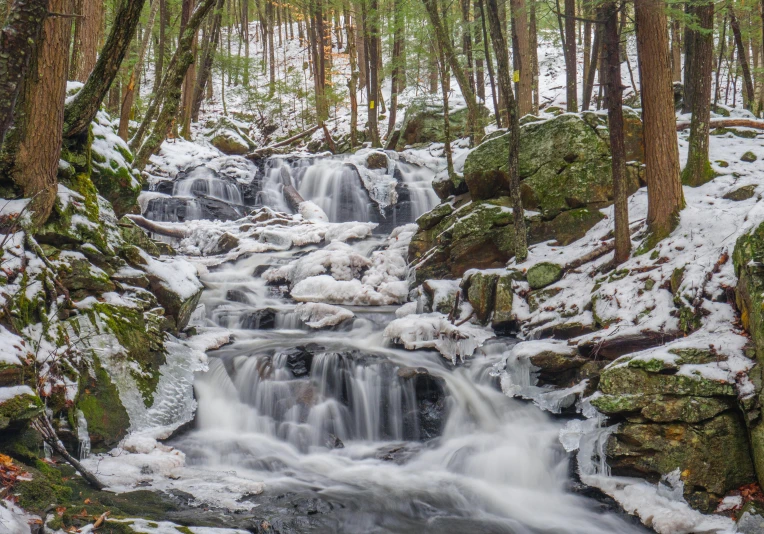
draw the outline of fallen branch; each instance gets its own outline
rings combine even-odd
[[[125,216],[128,218],[138,226],[150,232],[169,237],[180,239],[187,237],[189,233],[183,229],[167,227],[149,220],[140,215],[128,214]]]
[[[245,156],[246,158],[254,161],[270,155],[274,149],[289,145],[307,136],[312,134],[320,128],[318,125],[289,138],[269,146],[257,149]]]
[[[103,490],[106,486],[92,473],[88,470],[77,460],[72,457],[58,437],[54,429],[47,416],[44,414],[33,420],[31,425],[41,436],[48,445],[68,463],[74,467],[91,486],[98,490]]]
[[[563,267],[563,271],[566,272],[576,269],[601,257],[611,252],[615,249],[615,240],[613,239],[582,256],[570,262]],[[630,229],[630,234],[633,235],[642,228],[642,224],[638,224]]]
[[[280,172],[280,177],[283,187],[283,194],[288,204],[295,212],[299,212],[299,205],[305,201],[293,185],[289,171],[286,166],[282,166]]]
[[[764,130],[764,121],[760,120],[746,119],[712,119],[710,122],[710,128],[721,128],[744,127],[762,130]],[[676,127],[676,131],[682,131],[690,128],[692,122],[688,121],[678,121]]]

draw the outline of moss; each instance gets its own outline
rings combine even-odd
[[[628,366],[615,366],[603,371],[600,381],[600,389],[603,393],[612,395],[635,394],[655,395],[659,394],[697,396],[701,397],[722,396],[735,396],[734,387],[729,383],[710,380],[702,377],[692,377],[680,375],[662,374]]]
[[[182,526],[175,526],[175,529],[182,534],[194,534],[188,527]]]
[[[560,280],[563,275],[563,271],[562,267],[556,264],[547,262],[542,262],[531,267],[526,274],[526,278],[529,284],[532,289],[540,289],[548,286]]]
[[[15,396],[0,404],[0,431],[10,427],[15,427],[28,421],[42,412],[43,407],[41,399],[36,395],[23,394]]]
[[[88,431],[94,452],[104,451],[109,449],[125,436],[130,424],[129,417],[119,397],[119,393],[106,370],[102,367],[98,358],[94,356],[92,373],[95,378],[91,378],[90,373],[83,373],[77,404],[77,408],[82,411],[88,423]]]
[[[749,163],[752,163],[758,160],[757,156],[753,153],[754,152],[748,151],[741,157],[741,161]]]

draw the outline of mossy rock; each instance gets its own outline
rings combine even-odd
[[[476,319],[483,325],[487,324],[495,307],[496,289],[498,278],[498,274],[489,274],[478,272],[471,275],[465,281],[467,299],[474,311]]]
[[[243,124],[228,117],[221,116],[215,124],[211,128],[207,135],[212,145],[226,155],[243,155],[255,149],[256,145],[249,137],[246,128]]]
[[[733,385],[723,381],[716,381],[701,377],[694,377],[672,374],[664,374],[648,371],[642,368],[620,364],[616,364],[604,370],[602,374],[599,387],[602,392],[609,395],[679,395],[705,397],[724,396],[735,396]]]
[[[734,411],[727,411],[708,420],[696,424],[680,423],[657,424],[653,423],[623,423],[607,442],[606,451],[612,474],[618,476],[638,476],[656,483],[661,477],[679,469],[684,485],[685,498],[691,505],[705,512],[713,511],[717,503],[727,492],[755,480],[754,472],[749,453],[748,438],[742,418]]]
[[[4,431],[7,429],[17,429],[44,411],[41,399],[36,394],[30,393],[22,393],[0,403],[0,430]]]
[[[594,114],[565,114],[546,121],[528,123],[521,127],[518,171],[524,207],[552,215],[571,209],[604,207],[612,203],[613,195],[607,130],[602,118]],[[509,194],[508,167],[509,134],[505,134],[485,141],[469,154],[465,162],[464,177],[473,199],[495,198]],[[636,115],[631,111],[626,122],[629,141],[627,159],[637,161],[642,158],[641,123]],[[639,187],[638,172],[627,172],[630,193]]]
[[[526,278],[531,288],[535,290],[544,288],[560,280],[563,275],[563,270],[561,266],[550,262],[542,262],[528,269],[526,274]]]
[[[749,163],[752,163],[758,160],[757,156],[753,153],[754,152],[748,151],[741,157],[741,161]]]
[[[750,199],[755,195],[756,187],[755,185],[747,185],[730,191],[723,196],[724,199],[738,202]]]
[[[515,320],[515,315],[513,312],[513,304],[514,296],[513,283],[524,278],[520,271],[512,270],[507,275],[499,275],[496,286],[494,313],[492,323],[493,329],[501,329],[510,326]]]
[[[563,288],[548,288],[531,291],[526,297],[530,310],[533,312],[537,311],[544,302],[561,292]]]
[[[161,254],[160,250],[156,243],[150,239],[144,230],[139,227],[130,219],[126,217],[122,217],[119,221],[119,230],[124,242],[128,245],[137,246],[152,256],[156,257]]]
[[[70,295],[73,299],[80,300],[88,296],[100,294],[105,292],[114,291],[116,287],[110,278],[109,274],[95,267],[86,258],[73,255],[68,255],[58,261],[58,276],[62,284],[70,291]]]
[[[431,143],[441,143],[445,141],[443,105],[435,100],[425,98],[412,101],[406,109],[405,116],[395,148],[396,151],[401,151],[407,146],[418,146]],[[467,111],[466,107],[449,113],[449,123],[451,140],[468,136]],[[481,120],[487,119],[489,112],[484,106],[480,106]]]
[[[450,203],[442,203],[419,217],[416,222],[420,230],[428,230],[432,228],[440,222],[446,217],[452,214],[454,210]]]
[[[388,157],[384,152],[374,151],[367,155],[365,162],[365,166],[369,169],[388,169]]]
[[[592,400],[592,405],[605,415],[612,416],[620,415],[628,417],[638,415],[649,421],[660,423],[678,422],[691,423],[698,423],[712,418],[725,411],[735,408],[735,398],[715,397],[704,397],[669,395],[656,395],[626,394],[624,395],[602,395]]]
[[[81,377],[80,390],[76,404],[77,409],[82,411],[88,424],[88,433],[90,437],[92,450],[96,452],[104,452],[109,450],[117,444],[126,435],[130,425],[129,417],[120,399],[117,388],[106,371],[102,366],[97,356],[93,356],[92,373],[83,373]]]
[[[543,220],[536,224],[532,230],[531,239],[535,242],[540,242],[554,240],[560,245],[565,246],[584,237],[588,231],[606,217],[600,210],[585,208],[580,208],[562,212],[553,219],[549,221]]]

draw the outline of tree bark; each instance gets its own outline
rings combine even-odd
[[[583,91],[582,110],[586,111],[590,108],[594,84],[595,76],[597,71],[600,57],[600,51],[602,47],[602,37],[603,29],[601,24],[596,24],[594,30],[594,37],[590,61],[589,70],[585,73],[585,77]]]
[[[118,134],[123,140],[127,141],[130,115],[133,105],[136,85],[141,72],[145,56],[151,36],[156,15],[159,8],[159,0],[153,0],[149,17],[146,26],[136,62],[132,70],[126,87],[125,87],[120,116]]]
[[[82,82],[86,81],[96,64],[103,34],[103,23],[105,2],[101,0],[78,0],[79,16],[75,20],[75,27],[71,73],[73,79]]]
[[[466,71],[468,82],[471,89],[477,94],[475,87],[475,78],[472,48],[472,41],[470,25],[470,12],[471,0],[460,0],[463,27],[462,28],[462,50],[467,62]]]
[[[65,106],[64,125],[64,137],[73,137],[85,131],[88,127],[97,113],[117,74],[130,44],[131,39],[135,34],[145,0],[123,0],[118,11],[110,34],[102,50],[97,63],[84,86],[70,102]]]
[[[437,5],[436,0],[423,0],[427,12],[434,30],[438,46],[442,48],[457,81],[468,108],[468,126],[469,136],[473,144],[477,144],[482,140],[484,128],[480,124],[480,116],[474,92],[469,85],[469,81],[458,61],[449,36],[446,31],[442,22]]]
[[[0,148],[2,146],[5,135],[12,122],[14,111],[23,82],[29,71],[30,65],[30,59],[34,54],[42,33],[43,26],[47,12],[48,0],[16,0],[9,6],[10,12],[0,33]]]
[[[485,15],[484,0],[476,0],[480,3],[481,22],[484,45],[484,51],[491,89],[495,117],[497,125],[497,128],[501,128],[502,124],[498,92],[494,76],[494,72],[491,59],[489,41],[486,25]]]
[[[709,146],[711,95],[714,43],[713,31],[714,21],[714,6],[713,2],[703,5],[696,5],[694,9],[700,26],[706,32],[698,32],[695,38],[693,63],[694,89],[694,95],[692,107],[692,118],[690,131],[688,161],[682,176],[682,182],[687,185],[698,186],[707,182],[715,176],[709,162]]]
[[[635,17],[637,32],[637,43],[642,94],[646,174],[648,190],[648,207],[647,222],[650,235],[643,246],[648,249],[670,234],[678,223],[679,213],[684,206],[684,199],[681,184],[672,81],[666,16],[664,0],[635,0]]]
[[[379,31],[379,11],[378,0],[371,0],[370,4],[370,8],[367,14],[367,34],[365,39],[368,52],[369,72],[367,97],[368,95],[368,121],[372,147],[381,147],[378,125],[379,65],[379,41],[378,37]]]
[[[510,0],[509,4],[512,24],[513,49],[516,49],[513,60],[519,75],[519,79],[516,86],[517,90],[517,97],[516,101],[519,113],[521,117],[533,112],[533,69],[532,65],[528,10],[526,0]],[[516,78],[512,75],[511,80]]]
[[[195,31],[191,45],[192,61],[188,69],[183,83],[181,111],[181,123],[180,136],[188,140],[192,139],[190,130],[193,102],[196,80],[197,40],[199,39]],[[183,0],[183,6],[181,25],[181,34],[182,34],[190,18],[194,8],[194,0]],[[237,54],[237,58],[240,58],[240,54]]]
[[[536,6],[538,0],[528,0],[530,4],[530,14],[529,29],[530,49],[532,72],[532,90],[533,94],[532,101],[532,114],[538,114],[540,106],[539,68],[538,51],[538,32]]]
[[[53,208],[57,194],[57,173],[62,144],[63,113],[67,79],[72,19],[65,16],[47,17],[43,24],[42,33],[27,76],[24,80],[20,101],[16,108],[13,127],[8,133],[3,147],[2,160],[3,174],[11,180],[26,198],[31,198],[30,209],[33,225],[38,226],[47,220]],[[48,6],[50,12],[70,14],[71,0],[50,0]]]
[[[153,91],[156,95],[160,85],[164,70],[164,62],[166,50],[166,28],[169,24],[169,14],[167,4],[169,0],[159,0],[160,4],[160,15],[159,38],[155,53],[156,59],[155,63],[154,84]]]
[[[615,249],[614,264],[619,265],[629,258],[631,247],[628,210],[628,189],[625,170],[626,156],[625,152],[623,107],[622,96],[623,92],[620,55],[620,41],[618,27],[618,8],[614,2],[609,2],[603,6],[601,11],[605,19],[604,37],[608,72],[607,100],[609,133],[612,157],[611,161],[614,196],[614,223]]]
[[[507,54],[508,49],[503,33],[496,0],[487,0],[487,12],[491,36],[497,60],[497,65],[499,84],[507,103],[507,122],[509,130],[509,145],[508,176],[510,195],[512,200],[515,246],[515,258],[517,263],[523,262],[527,257],[527,237],[525,224],[524,211],[520,194],[519,171],[519,113],[512,89],[509,60]]]
[[[391,136],[394,130],[397,119],[398,95],[401,90],[405,88],[405,82],[401,79],[404,48],[404,23],[405,25],[403,0],[395,0],[394,8],[394,38],[392,58],[391,89],[390,109],[387,136]]]
[[[578,112],[577,93],[577,62],[575,21],[575,0],[565,0],[565,35],[566,33],[565,46],[566,82],[566,89],[567,111],[574,112]]]
[[[745,107],[750,110],[755,100],[754,88],[745,45],[742,38],[741,30],[739,21],[736,17],[731,4],[728,7],[730,23],[738,53],[738,60],[740,64],[743,76],[745,95]]]
[[[356,26],[357,22],[355,15],[352,15],[350,23],[346,23],[347,39],[351,75],[348,81],[349,97],[351,107],[350,126],[350,148],[353,149],[357,144],[358,105],[357,98],[359,78],[359,74],[356,43],[357,45],[356,34],[357,30]]]
[[[484,62],[478,51],[475,55],[475,78],[477,98],[484,103],[486,98],[485,87],[485,67]],[[475,49],[479,50],[483,47],[482,24],[482,19],[479,14],[480,7],[479,0],[474,0],[473,7],[473,16],[474,22],[473,27],[475,28],[474,37]]]
[[[671,40],[672,62],[672,78],[674,82],[682,82],[681,47],[681,42],[680,38],[681,30],[681,22],[677,19],[671,20]]]
[[[179,41],[177,50],[172,59],[159,91],[162,96],[162,107],[151,134],[141,146],[136,155],[133,166],[139,170],[143,170],[151,157],[159,148],[166,137],[178,112],[181,96],[181,90],[184,78],[194,58],[193,56],[192,43],[201,24],[207,15],[212,9],[216,0],[202,0],[190,19],[188,24]],[[158,101],[160,94],[154,99]]]
[[[192,120],[198,120],[201,104],[204,98],[205,88],[212,85],[210,81],[215,51],[220,37],[223,11],[225,0],[217,0],[217,4],[214,11],[210,29],[205,37],[204,43],[202,49],[202,57],[194,90],[192,110]],[[246,70],[248,70],[248,60],[245,64]]]

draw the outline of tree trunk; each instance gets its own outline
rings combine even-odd
[[[577,60],[575,26],[575,0],[565,0],[565,35],[566,33],[565,46],[566,80],[566,89],[567,111],[574,112],[578,112],[577,93]]]
[[[720,76],[722,71],[725,52],[727,21],[727,15],[726,12],[723,20],[721,36],[719,40],[719,52],[718,61],[716,65],[715,87],[714,96],[713,107],[716,108],[721,94]]]
[[[348,49],[351,74],[348,84],[351,108],[350,125],[350,148],[353,149],[357,144],[358,103],[357,98],[359,78],[359,74],[356,45],[356,34],[357,30],[356,26],[357,22],[354,14],[350,22],[346,24]]]
[[[516,101],[519,113],[521,117],[533,112],[533,73],[528,11],[526,0],[509,0],[512,25],[513,49],[517,48],[513,60],[520,75],[509,79],[517,79],[517,97]]]
[[[148,45],[151,37],[156,14],[159,8],[159,0],[153,0],[148,20],[144,32],[137,59],[125,89],[121,109],[118,135],[127,142],[130,114],[133,106],[136,84],[140,75]]]
[[[468,108],[468,126],[469,136],[473,144],[477,144],[482,140],[483,134],[483,128],[480,124],[480,116],[474,92],[469,85],[469,81],[458,61],[449,36],[446,31],[442,22],[437,5],[436,0],[423,0],[424,4],[432,25],[436,38],[438,46],[442,48],[445,54],[459,86]]]
[[[205,37],[205,41],[202,50],[202,58],[194,90],[192,109],[192,117],[197,122],[206,87],[211,85],[210,80],[211,76],[216,45],[219,40],[221,31],[222,18],[225,0],[217,0],[217,4],[214,11],[210,29]],[[245,66],[248,67],[248,62],[245,62]]]
[[[146,0],[123,0],[115,17],[115,21],[110,34],[102,50],[96,65],[84,86],[70,102],[65,106],[64,125],[64,137],[73,137],[85,131],[88,127],[97,113],[117,74],[139,23],[141,11]]]
[[[30,66],[30,59],[34,54],[40,39],[47,11],[48,0],[16,0],[9,6],[10,12],[4,26],[0,32],[0,149],[6,133],[12,122],[17,101],[23,81],[27,77]]]
[[[484,4],[484,0],[475,0],[479,2],[480,7],[482,32],[484,44],[484,52],[486,60],[486,66],[488,71],[495,117],[497,125],[497,128],[501,128],[502,124],[498,93],[495,81],[493,68],[491,59],[489,41],[486,25]]]
[[[379,13],[378,0],[371,0],[368,15],[368,37],[367,35],[369,65],[370,69],[369,73],[368,110],[368,119],[371,141],[373,147],[377,147],[381,146],[378,126],[378,114],[377,110],[378,106],[379,84],[379,62],[380,58],[379,41]]]
[[[730,23],[738,53],[737,55],[742,71],[744,84],[745,108],[750,109],[755,101],[755,96],[752,78],[745,47],[742,37],[739,20],[736,17],[731,4],[728,8]]]
[[[705,5],[696,5],[694,9],[700,26],[706,32],[698,32],[695,38],[695,46],[693,62],[694,92],[691,127],[690,131],[688,161],[682,176],[683,183],[692,186],[700,186],[715,177],[709,161],[709,145],[711,90],[714,46],[713,28],[714,24],[714,4],[711,2]]]
[[[162,107],[151,134],[141,146],[136,154],[133,166],[139,170],[143,170],[151,157],[159,148],[166,137],[178,112],[181,96],[181,88],[187,72],[194,59],[193,55],[192,44],[199,27],[207,15],[211,11],[216,0],[202,0],[190,19],[188,24],[179,41],[178,47],[171,61],[159,92],[162,96]]]
[[[672,81],[667,25],[664,0],[635,0],[635,15],[642,96],[645,151],[646,177],[648,189],[648,207],[647,222],[650,235],[643,245],[647,250],[670,234],[678,223],[679,213],[684,206],[684,199],[681,184]]]
[[[71,73],[72,79],[85,83],[96,64],[103,34],[103,23],[105,2],[101,0],[78,0],[79,16],[75,20],[75,27]]]
[[[47,220],[53,208],[57,194],[57,172],[62,145],[63,113],[67,78],[72,19],[66,16],[47,17],[43,24],[41,37],[32,58],[28,73],[22,82],[21,99],[16,107],[13,128],[8,132],[3,148],[2,158],[3,174],[12,181],[26,198],[31,198],[30,209],[33,225],[38,226]],[[67,15],[71,13],[71,0],[49,0],[48,11]]]
[[[441,85],[441,89],[443,94],[444,146],[444,153],[446,157],[448,178],[451,180],[455,177],[452,152],[451,141],[450,121],[449,114],[449,88],[446,80],[450,78],[448,70],[448,65],[442,48],[439,48],[439,60]]]
[[[672,61],[672,78],[674,82],[682,82],[681,50],[681,42],[680,38],[681,30],[681,22],[677,19],[671,20],[671,39]]]
[[[479,100],[484,103],[486,98],[485,87],[485,68],[484,61],[478,51],[475,55],[475,73],[476,93]],[[473,16],[474,22],[473,27],[475,28],[474,37],[475,49],[479,51],[483,47],[482,28],[481,30],[482,20],[479,14],[480,7],[479,0],[474,0],[473,9],[474,14]]]
[[[625,164],[626,162],[622,95],[623,91],[620,60],[620,43],[618,27],[618,7],[613,1],[602,7],[601,12],[605,17],[604,39],[608,72],[607,100],[609,133],[612,157],[611,161],[614,196],[614,221],[615,249],[614,264],[619,265],[629,258],[631,247],[628,210],[628,189],[626,181]]]
[[[596,24],[594,31],[594,38],[592,48],[589,70],[585,73],[585,77],[583,91],[582,110],[586,111],[590,108],[594,84],[595,76],[597,71],[600,57],[600,51],[602,47],[602,37],[603,29],[601,24]]]
[[[462,30],[462,50],[467,62],[466,68],[466,72],[469,85],[472,91],[476,93],[474,66],[472,51],[472,41],[470,25],[470,12],[471,0],[460,0],[462,20],[463,25]]]
[[[509,130],[509,147],[508,176],[510,195],[512,200],[515,246],[515,258],[517,263],[523,262],[527,257],[527,239],[524,215],[524,211],[520,194],[519,171],[519,113],[512,89],[509,60],[507,56],[508,49],[503,33],[497,4],[497,0],[487,0],[487,13],[492,41],[497,60],[497,65],[499,84],[507,103],[507,122]]]
[[[181,127],[180,136],[187,140],[191,140],[191,133],[190,128],[193,103],[193,97],[195,92],[196,74],[197,38],[197,34],[195,31],[191,45],[191,52],[193,57],[192,62],[187,71],[184,81],[182,91],[181,118]],[[182,34],[191,16],[194,6],[194,0],[183,0],[183,6],[181,26],[181,32]]]
[[[395,0],[394,8],[394,38],[392,60],[390,109],[387,136],[390,137],[394,130],[397,119],[398,95],[401,90],[406,86],[401,78],[402,68],[404,40],[404,23],[405,25],[403,0]]]
[[[250,63],[250,44],[249,21],[249,0],[241,0],[241,27],[242,33],[241,37],[244,42],[245,55],[242,82],[245,87],[249,87],[250,79],[249,73]],[[212,65],[210,58],[210,63],[204,76],[209,79]],[[212,40],[211,47],[214,52],[216,46],[216,40]],[[220,32],[221,22],[217,22],[217,26],[218,36]],[[222,19],[222,12],[223,6],[215,8],[221,12],[220,18]],[[195,106],[196,112],[198,116],[198,106]]]
[[[159,0],[160,4],[160,15],[159,38],[158,44],[155,53],[156,59],[155,64],[154,83],[153,92],[156,94],[159,88],[163,74],[164,68],[164,60],[166,52],[166,28],[169,24],[168,0]]]
[[[530,4],[530,22],[529,29],[530,49],[532,72],[532,90],[533,94],[532,101],[532,114],[538,114],[540,106],[539,68],[538,53],[538,34],[536,4],[538,0],[528,0]]]

